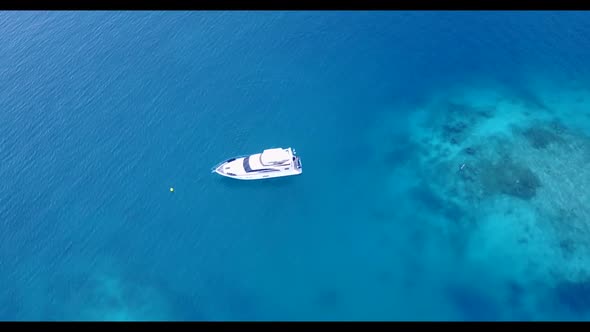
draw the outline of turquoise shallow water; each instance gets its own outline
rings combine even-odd
[[[589,212],[587,207],[590,153],[588,74],[590,70],[590,19],[582,12],[0,12],[0,134],[0,320],[586,320],[590,317]],[[293,146],[303,158],[304,175],[258,182],[233,181],[210,174],[210,168],[225,158],[277,146]]]

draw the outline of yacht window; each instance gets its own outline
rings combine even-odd
[[[243,163],[243,167],[246,172],[251,172],[253,171],[251,167],[250,168],[249,159],[251,157],[246,157],[245,159],[244,157]]]

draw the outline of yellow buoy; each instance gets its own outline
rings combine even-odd
[[[172,187],[170,187],[170,192],[174,192],[174,188]]]

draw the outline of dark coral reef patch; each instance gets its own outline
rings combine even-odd
[[[534,149],[543,149],[547,148],[550,144],[554,143],[558,143],[562,141],[561,137],[553,131],[539,126],[533,126],[523,131],[523,135]]]
[[[484,163],[485,166],[481,167],[480,176],[480,180],[485,191],[492,194],[500,193],[525,200],[529,200],[535,196],[538,188],[541,187],[541,182],[538,176],[527,166],[518,164],[508,158],[504,158],[497,162],[488,162]]]

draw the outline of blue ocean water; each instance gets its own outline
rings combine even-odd
[[[580,166],[590,161],[590,94],[586,90],[590,69],[590,15],[584,12],[1,12],[0,19],[0,285],[0,320],[588,320],[590,316],[590,265],[585,254],[590,244],[567,233],[590,234],[590,215],[582,200],[590,195],[590,176]],[[253,182],[232,181],[209,173],[212,166],[226,158],[278,146],[294,146],[303,160],[302,176]],[[473,126],[475,134],[463,130],[473,124],[447,105],[456,98],[470,100],[469,114],[484,114]],[[466,161],[451,159],[455,147],[471,140],[484,143],[471,146]],[[558,135],[534,124],[547,118],[564,120]],[[485,136],[507,122],[516,120],[508,136]],[[474,105],[481,101],[497,103],[492,111],[481,111]]]

